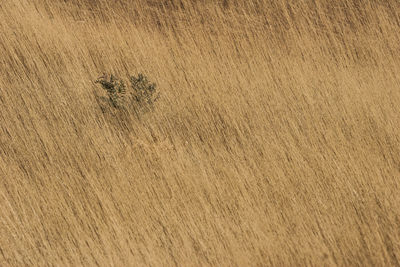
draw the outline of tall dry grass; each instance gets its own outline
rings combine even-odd
[[[400,265],[400,4],[397,0],[375,1],[348,0],[334,1],[276,1],[256,0],[250,1],[128,0],[122,1],[90,0],[1,0],[0,8],[0,266],[64,265],[69,266],[194,265],[252,266],[256,265],[375,266]],[[98,102],[104,92],[93,82],[103,71],[123,76],[144,72],[156,82],[162,95],[154,111],[139,117],[102,112]]]

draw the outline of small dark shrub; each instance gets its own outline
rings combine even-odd
[[[158,100],[160,95],[157,91],[155,83],[151,83],[145,75],[139,73],[137,77],[133,76],[129,76],[130,87],[127,88],[124,81],[111,74],[111,75],[104,74],[95,81],[95,82],[100,84],[104,90],[106,90],[109,98],[110,104],[115,108],[133,108],[137,111],[143,109],[151,109],[154,107],[154,103]]]
[[[95,82],[100,84],[105,91],[106,89],[111,105],[116,108],[123,106],[126,93],[126,87],[124,82],[120,79],[111,74],[108,79],[108,74],[103,74],[102,76],[98,78]]]
[[[130,78],[131,87],[133,91],[132,94],[136,102],[140,104],[141,105],[147,105],[150,107],[152,107],[159,97],[159,93],[156,92],[156,84],[154,83],[150,83],[147,77],[139,72],[138,77],[132,76]]]

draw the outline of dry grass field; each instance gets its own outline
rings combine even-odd
[[[275,0],[219,0],[0,0],[0,266],[197,266],[201,265],[224,266],[400,266],[400,2],[396,0]],[[161,96],[153,111],[137,116],[130,112],[102,108],[101,98],[106,94],[94,81],[103,72],[116,74],[123,78],[142,72],[157,84]]]

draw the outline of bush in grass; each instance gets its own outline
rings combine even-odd
[[[136,111],[140,109],[153,109],[154,103],[158,100],[160,95],[157,91],[155,83],[151,83],[146,76],[139,72],[138,76],[129,76],[130,87],[127,87],[124,81],[120,79],[113,75],[103,74],[94,82],[100,84],[103,89],[106,90],[111,106],[115,108],[126,108],[131,107],[135,109]]]

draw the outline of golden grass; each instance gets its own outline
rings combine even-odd
[[[348,0],[332,1],[245,1],[133,0],[117,1],[1,0],[0,9],[0,266],[64,265],[69,266],[192,265],[239,266],[269,265],[282,266],[305,265],[323,266],[346,265],[375,266],[400,265],[400,4],[397,0],[375,1]],[[154,111],[140,117],[102,112],[97,100],[105,92],[93,82],[101,72],[112,72],[122,77],[142,71],[156,82],[162,95]]]

